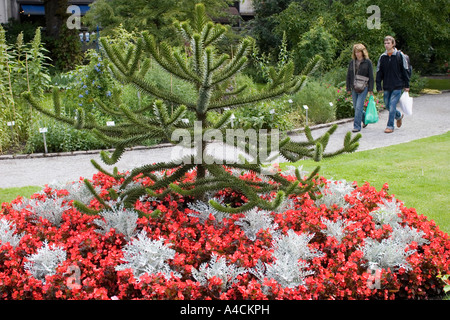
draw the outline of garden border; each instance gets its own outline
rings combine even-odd
[[[45,158],[65,156],[72,156],[92,154],[97,154],[103,151],[108,151],[112,152],[115,149],[93,149],[95,150],[75,151],[64,152],[48,153],[42,153],[20,154],[12,154],[0,155],[0,160],[25,159],[41,158]],[[322,124],[315,125],[310,127],[311,130],[316,130],[324,128],[329,127],[335,124],[340,124],[347,123],[353,121],[353,118],[347,118],[331,122]],[[136,150],[144,150],[171,147],[174,145],[170,143],[163,143],[158,145],[150,146],[137,146],[124,149],[127,151]],[[287,134],[295,134],[304,131],[304,127],[303,127],[287,131]]]

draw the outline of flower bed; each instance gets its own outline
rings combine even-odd
[[[81,181],[63,188],[49,187],[28,199],[19,198],[2,206],[0,226],[0,299],[426,299],[441,295],[445,284],[440,276],[450,273],[450,239],[434,223],[389,195],[387,184],[379,191],[368,184],[357,186],[341,181],[328,181],[322,177],[316,179],[323,197],[313,201],[308,194],[289,198],[281,208],[273,212],[253,210],[244,214],[225,215],[210,208],[206,203],[175,195],[168,196],[163,200],[142,196],[134,209],[120,207],[109,198],[108,188],[117,188],[118,182],[99,172],[91,181],[113,208],[99,216],[83,215],[72,206],[72,200],[77,199],[99,209],[100,203],[88,195]],[[213,196],[236,207],[246,201],[239,194],[225,190]],[[138,178],[135,183],[152,184],[148,178]],[[251,174],[245,174],[242,179],[259,179]],[[148,213],[150,217],[139,217],[137,212]],[[191,179],[195,173],[190,173],[185,179]]]

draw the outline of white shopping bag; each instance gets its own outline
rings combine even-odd
[[[400,107],[403,111],[404,114],[408,115],[412,115],[413,99],[413,98],[409,96],[409,92],[404,91],[399,101]]]

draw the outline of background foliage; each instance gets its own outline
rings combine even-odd
[[[385,35],[390,34],[396,38],[398,47],[408,53],[415,68],[422,73],[439,72],[444,71],[444,63],[448,61],[449,41],[448,25],[449,9],[448,2],[444,0],[428,1],[416,1],[412,0],[400,1],[380,0],[376,1],[362,0],[323,1],[319,0],[307,1],[303,0],[254,0],[256,16],[252,24],[252,31],[261,49],[266,52],[275,49],[281,42],[283,31],[287,34],[289,49],[293,49],[301,42],[304,35],[314,29],[317,21],[323,18],[325,30],[337,40],[338,46],[334,57],[339,65],[345,65],[350,58],[351,46],[357,42],[362,42],[368,47],[369,53],[374,61],[384,50],[382,43]],[[378,5],[380,9],[381,29],[368,29],[366,23],[371,14],[367,14],[367,8],[371,5]]]
[[[418,95],[430,82],[421,75],[448,72],[449,35],[448,30],[449,7],[445,0],[426,1],[348,0],[325,1],[283,0],[253,0],[256,13],[254,20],[237,22],[226,18],[229,1],[209,0],[204,2],[210,16],[229,22],[226,35],[218,44],[219,51],[235,54],[238,39],[247,34],[256,39],[245,74],[235,79],[235,86],[246,85],[257,90],[267,85],[269,67],[279,68],[289,61],[294,61],[296,73],[300,73],[311,58],[318,54],[322,57],[321,67],[310,78],[307,91],[295,97],[287,97],[269,103],[237,110],[235,125],[287,129],[304,125],[306,116],[302,108],[303,103],[310,106],[309,123],[321,123],[345,116],[352,116],[351,102],[345,93],[336,93],[344,82],[352,46],[356,42],[362,42],[367,46],[371,60],[376,65],[378,57],[384,50],[381,39],[388,33],[397,38],[397,46],[410,56],[414,68],[410,91]],[[60,89],[64,112],[74,117],[76,108],[81,107],[103,121],[115,120],[103,115],[92,99],[99,98],[106,104],[115,103],[131,106],[142,106],[149,102],[130,86],[111,79],[106,60],[102,60],[102,51],[82,53],[77,33],[62,26],[59,38],[54,38],[39,30],[39,24],[10,21],[4,27],[0,73],[1,108],[0,121],[0,152],[20,152],[27,143],[26,152],[42,152],[42,136],[36,129],[40,123],[48,123],[40,116],[33,114],[28,106],[24,106],[19,94],[30,89],[42,99],[50,97],[49,82]],[[136,33],[147,29],[159,39],[178,46],[179,52],[187,52],[185,44],[177,41],[171,22],[191,18],[190,8],[195,0],[173,0],[162,2],[144,2],[140,0],[96,0],[82,21],[91,31],[100,26],[101,37],[107,37],[110,42],[121,42],[125,47],[135,45]],[[169,87],[174,94],[192,95],[192,90],[178,80],[168,76],[155,64],[151,64],[151,72],[147,73],[146,80],[160,87]],[[381,8],[381,29],[369,29],[367,8],[374,3]],[[49,135],[49,144],[60,146],[60,139],[51,141],[55,135]],[[16,121],[12,132],[6,123]],[[338,114],[332,114],[331,101]],[[81,145],[77,142],[68,144],[74,147]],[[70,130],[66,130],[65,137],[72,134]],[[294,103],[284,103],[291,98]],[[70,141],[78,141],[74,135]],[[273,108],[277,113],[270,113]]]

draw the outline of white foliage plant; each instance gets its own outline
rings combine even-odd
[[[409,226],[403,226],[400,224],[402,220],[400,216],[400,204],[394,198],[390,201],[383,199],[383,203],[379,205],[378,209],[374,210],[371,214],[377,227],[380,228],[384,225],[389,225],[393,228],[389,237],[380,241],[371,238],[367,238],[364,245],[360,247],[364,254],[364,258],[367,262],[368,267],[371,269],[381,268],[386,269],[396,270],[403,268],[408,271],[412,268],[406,259],[417,251],[408,247],[414,242],[421,246],[429,241],[423,237],[425,233]]]
[[[308,270],[309,263],[305,261],[322,256],[322,252],[309,248],[308,244],[315,234],[298,234],[293,230],[288,230],[287,234],[278,236],[274,239],[273,246],[274,250],[272,263],[265,263],[258,261],[254,269],[250,270],[254,275],[262,281],[266,278],[276,280],[281,286],[291,288],[305,284],[304,279],[315,272]]]
[[[0,245],[2,245],[8,243],[14,248],[18,245],[22,237],[22,235],[16,233],[16,227],[14,223],[9,221],[5,219],[0,219]]]
[[[181,275],[173,271],[167,261],[173,259],[175,255],[175,250],[171,249],[168,244],[164,244],[164,239],[153,240],[148,237],[145,231],[141,231],[136,237],[131,239],[124,247],[122,250],[124,256],[122,261],[126,262],[116,267],[116,270],[132,269],[136,282],[144,273],[153,274],[161,274],[167,279],[172,276],[181,277]]]
[[[266,230],[273,235],[278,226],[275,222],[274,224],[273,218],[269,211],[253,209],[245,213],[245,216],[236,221],[235,224],[240,226],[246,235],[250,240],[255,241],[257,234],[260,230]]]
[[[125,208],[121,205],[113,205],[110,210],[106,210],[101,212],[100,214],[102,218],[96,219],[95,218],[94,223],[99,227],[96,231],[102,234],[108,233],[112,228],[118,233],[122,233],[127,240],[136,235],[137,221],[139,217],[137,212],[133,210]]]
[[[209,262],[201,264],[198,270],[194,269],[192,271],[192,275],[199,283],[203,285],[207,285],[210,278],[216,277],[222,280],[222,289],[228,288],[234,283],[238,275],[245,273],[247,269],[239,267],[233,264],[227,264],[225,257],[220,257],[215,254],[213,254]]]
[[[321,193],[322,197],[316,200],[316,205],[319,206],[323,204],[328,208],[330,208],[335,205],[344,209],[348,209],[350,205],[347,202],[345,198],[348,195],[354,190],[354,185],[351,184],[344,180],[335,181],[331,180],[324,186],[319,188]]]
[[[62,248],[54,245],[50,245],[45,241],[42,247],[38,249],[36,253],[25,257],[29,260],[24,263],[24,268],[32,274],[34,278],[45,282],[45,277],[49,275],[54,275],[59,264],[60,264],[66,260],[66,251]]]

